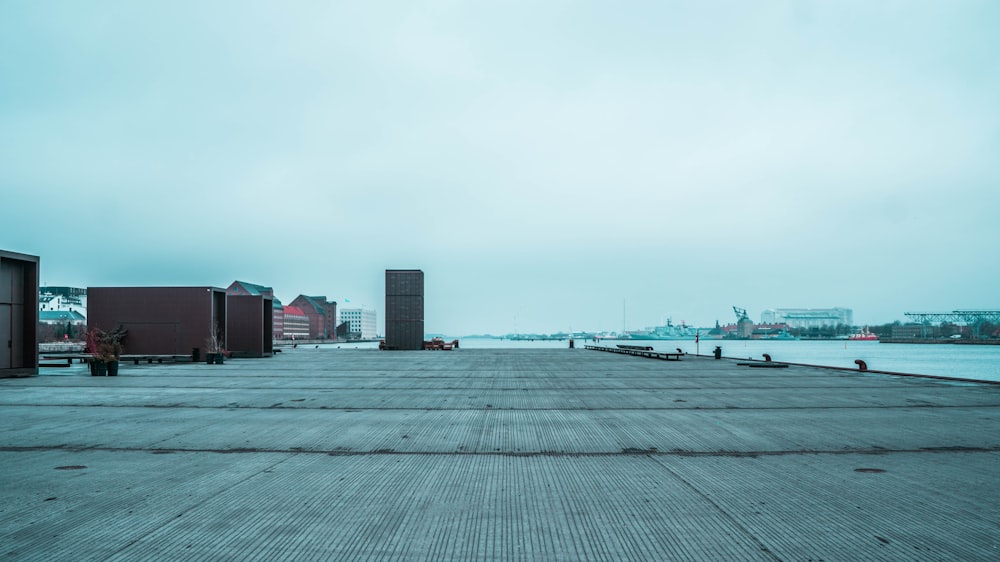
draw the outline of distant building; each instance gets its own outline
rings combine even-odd
[[[39,312],[52,311],[74,312],[79,314],[86,318],[87,310],[87,292],[85,288],[65,287],[51,287],[47,286],[41,288],[39,298]]]
[[[812,328],[833,327],[841,324],[849,326],[853,326],[853,309],[836,307],[835,308],[819,309],[786,308],[770,309],[763,311],[761,315],[761,324],[785,324],[790,328],[808,329]]]
[[[83,315],[76,311],[50,310],[39,311],[38,337],[40,342],[48,342],[68,340],[81,340],[85,338],[87,327],[87,320]]]
[[[920,324],[906,324],[891,327],[891,338],[910,338],[939,337],[941,330],[940,326],[928,326]]]
[[[274,339],[284,339],[284,308],[279,299],[275,298],[273,300],[274,306],[274,310],[272,319],[273,323],[272,331]]]
[[[359,308],[352,308],[339,310],[340,318],[340,322],[348,324],[347,329],[347,337],[350,339],[357,339],[370,340],[375,339],[377,335],[376,320],[376,313],[373,309]]]
[[[39,311],[39,322],[43,324],[59,324],[63,325],[68,324],[86,326],[86,317],[75,311],[51,310]]]
[[[738,320],[736,324],[736,336],[742,339],[747,339],[752,338],[755,327],[754,322],[747,317],[743,317]]]
[[[289,305],[291,306],[285,306],[283,311],[284,323],[283,339],[310,339],[310,328],[309,319],[301,308]]]
[[[335,337],[336,319],[336,302],[327,301],[325,296],[312,296],[300,295],[292,301],[291,305],[300,308],[309,320],[309,339],[331,339]]]
[[[227,295],[256,296],[262,296],[271,297],[273,309],[272,326],[272,331],[274,339],[283,339],[283,333],[284,316],[283,312],[284,308],[280,300],[274,296],[273,288],[236,280],[227,289]]]
[[[385,345],[386,349],[411,350],[419,350],[423,348],[424,330],[424,273],[420,270],[386,270],[385,291]]]

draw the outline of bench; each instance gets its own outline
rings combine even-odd
[[[146,361],[147,364],[151,364],[155,361],[162,364],[165,361],[169,361],[190,360],[190,356],[182,355],[164,355],[151,354],[147,355],[123,355],[119,357],[119,362],[125,362],[130,361],[135,365],[139,365],[141,361]],[[93,359],[92,354],[59,354],[42,356],[42,360],[53,361],[58,361],[65,360],[67,366],[72,364],[76,359],[81,363],[90,363]],[[53,364],[41,365],[39,366],[64,366],[61,364]]]

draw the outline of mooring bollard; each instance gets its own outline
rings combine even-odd
[[[865,361],[860,359],[858,359],[853,362],[858,365],[858,370],[861,371],[866,371],[868,370],[867,365]]]
[[[722,350],[721,346],[716,346],[714,350],[714,356],[716,360],[721,359],[722,354]]]
[[[764,353],[763,356],[765,360],[765,362],[771,362],[771,360],[772,360],[770,355],[766,353]]]

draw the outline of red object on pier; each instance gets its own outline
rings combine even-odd
[[[433,340],[423,342],[423,350],[451,350],[459,347],[459,340],[454,340],[451,342],[445,342],[441,337],[436,337],[431,339]]]

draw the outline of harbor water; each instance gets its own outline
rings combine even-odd
[[[692,340],[601,340],[596,344],[591,340],[575,340],[575,346],[580,349],[585,345],[649,345],[658,351],[674,351],[678,348],[689,354],[711,355],[716,346],[721,346],[723,357],[762,360],[764,352],[769,354],[773,361],[857,369],[856,359],[864,360],[870,370],[1000,382],[1000,345],[917,344],[887,344],[874,341],[826,340],[721,340],[703,339],[697,344]],[[460,339],[460,348],[475,349],[493,348],[516,349],[567,348],[569,343],[564,340],[538,340],[534,341],[480,338]],[[357,344],[326,344],[322,347],[340,347],[345,349],[378,347],[376,343]]]

